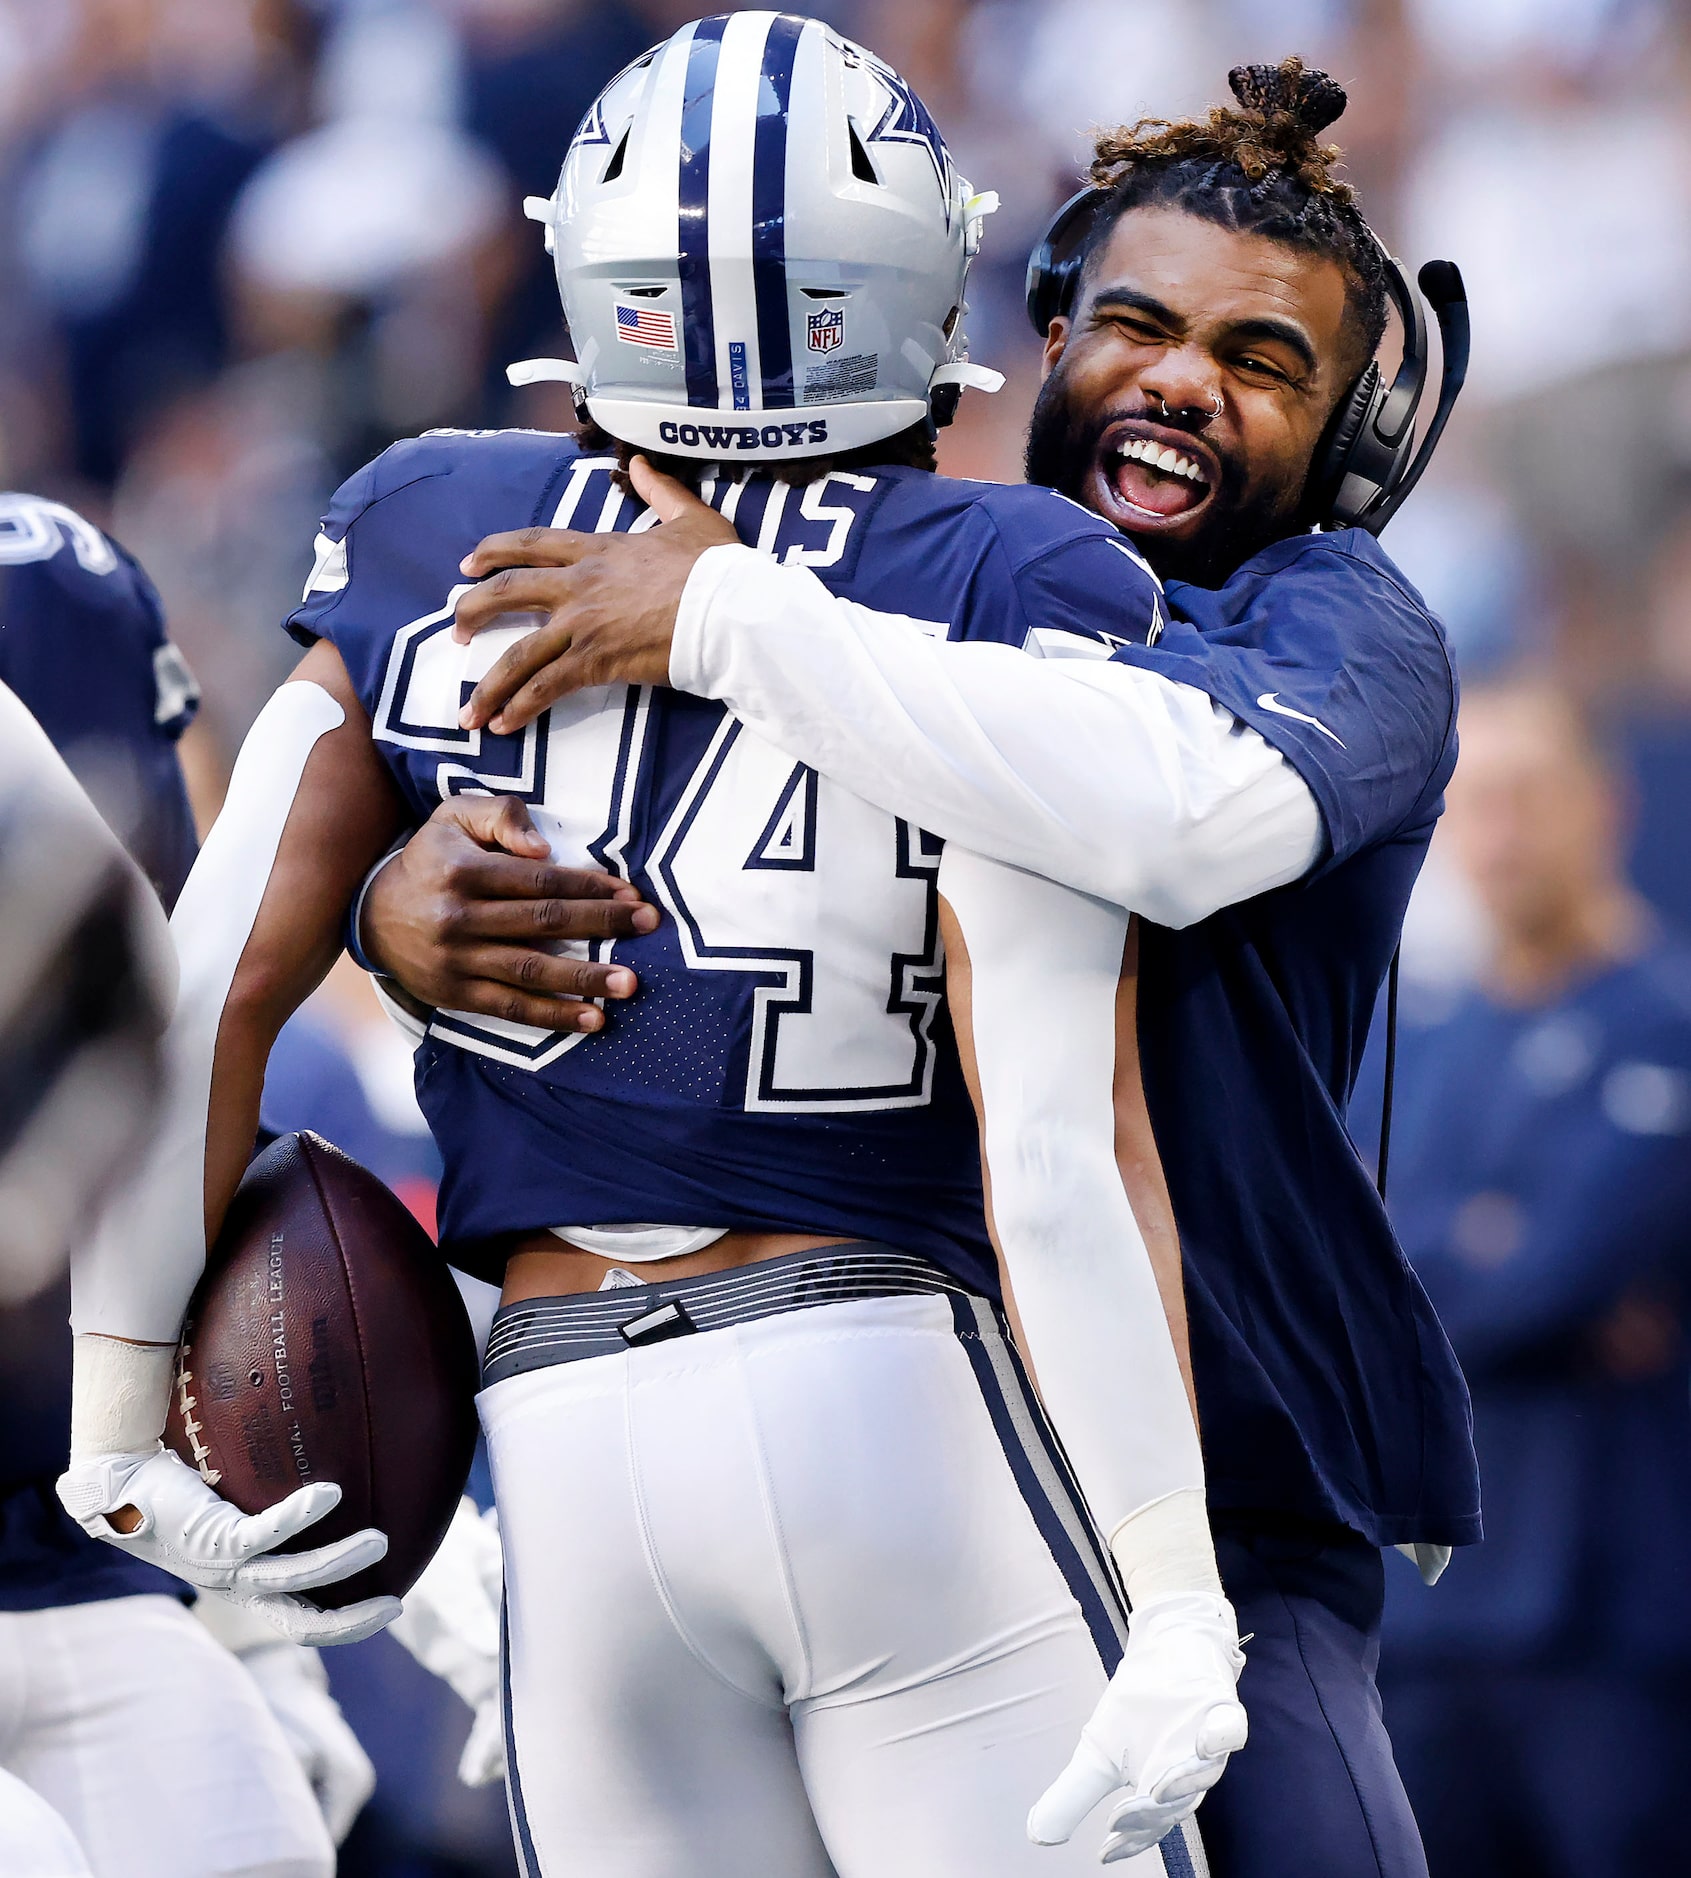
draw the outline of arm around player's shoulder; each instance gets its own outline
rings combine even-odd
[[[1218,589],[1171,582],[1167,590],[1168,623],[1154,645],[1122,647],[1115,658],[1203,690],[1277,749],[1305,780],[1320,807],[1327,837],[1326,865],[1337,864],[1363,848],[1431,824],[1455,761],[1456,681],[1445,633],[1423,600],[1370,535],[1353,531],[1295,536],[1258,553]]]

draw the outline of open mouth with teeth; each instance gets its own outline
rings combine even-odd
[[[1101,442],[1095,467],[1100,508],[1120,526],[1130,530],[1152,530],[1184,522],[1209,503],[1217,476],[1208,451],[1145,434],[1146,426],[1137,425],[1130,429],[1112,430]]]

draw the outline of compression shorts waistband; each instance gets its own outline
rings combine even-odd
[[[855,1241],[712,1273],[557,1297],[527,1299],[499,1308],[489,1334],[483,1372],[484,1387],[542,1367],[641,1348],[645,1345],[820,1305],[877,1297],[935,1293],[969,1294],[969,1289],[926,1258],[871,1241]]]

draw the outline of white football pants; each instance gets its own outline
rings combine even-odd
[[[90,1878],[89,1868],[67,1824],[34,1791],[14,1776],[0,1769],[0,1869],[11,1878]]]
[[[526,1878],[1060,1878],[1097,1873],[1105,1807],[1063,1848],[1036,1848],[1025,1835],[1028,1808],[1066,1763],[1119,1651],[1120,1613],[1085,1520],[986,1304],[923,1294],[830,1304],[511,1376],[482,1392],[505,1555],[508,1624],[507,1727],[513,1821]],[[1203,1878],[1202,1852],[1192,1832],[1118,1869],[1141,1878]]]
[[[0,1767],[9,1778],[0,1783],[0,1871],[7,1878],[233,1878],[333,1878],[336,1857],[310,1786],[253,1679],[180,1603],[166,1596],[135,1596],[29,1612],[0,1612]]]

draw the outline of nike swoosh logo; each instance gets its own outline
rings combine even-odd
[[[1281,716],[1308,724],[1327,737],[1341,748],[1345,747],[1342,740],[1317,718],[1280,703],[1276,692],[1260,694],[1256,701],[1259,708],[1267,710]]]

